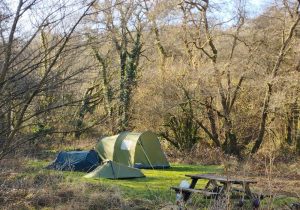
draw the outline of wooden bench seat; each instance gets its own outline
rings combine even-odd
[[[258,198],[263,199],[267,197],[273,197],[273,196],[272,194],[264,193],[251,192],[254,197]],[[245,193],[245,190],[240,188],[231,188],[231,191],[234,192],[241,193]]]
[[[184,188],[178,187],[171,187],[171,189],[175,190],[177,192],[182,192],[183,194],[186,193],[194,193],[203,194],[205,196],[219,195],[217,194],[219,193],[208,191],[209,190],[199,189]]]

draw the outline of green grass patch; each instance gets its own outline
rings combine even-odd
[[[104,179],[96,179],[86,178],[82,177],[87,173],[81,172],[72,172],[66,171],[62,172],[56,171],[51,171],[51,173],[63,173],[65,179],[71,182],[87,182],[95,184],[106,184],[112,186],[118,186],[125,197],[130,198],[139,199],[143,199],[169,201],[174,201],[175,197],[175,193],[169,189],[172,186],[178,186],[181,181],[185,179],[189,181],[191,180],[187,177],[185,177],[186,174],[207,173],[222,173],[223,171],[222,166],[213,165],[209,166],[197,165],[175,164],[171,164],[171,168],[167,169],[154,170],[150,169],[146,170],[142,170],[146,177],[145,178],[127,179],[118,180]],[[37,173],[45,166],[49,163],[48,162],[35,160],[37,161],[28,161],[28,167],[32,168],[32,174]],[[199,180],[196,187],[203,188],[207,182],[205,180]]]
[[[123,180],[118,180],[100,179],[104,183],[114,184],[120,186],[128,197],[135,197],[150,199],[157,199],[157,197],[164,198],[169,201],[170,194],[172,196],[170,189],[171,186],[176,186],[184,179],[190,180],[186,176],[185,178],[185,174],[206,173],[218,173],[222,172],[222,168],[219,166],[194,166],[178,164],[172,164],[172,166],[170,169],[158,170],[142,170],[146,177],[144,178],[133,179]],[[200,181],[199,179],[198,185],[202,187],[205,185],[205,181]],[[99,181],[99,179],[94,180]]]
[[[180,164],[171,164],[171,168],[160,170],[142,170],[146,177],[133,179],[114,180],[101,178],[97,179],[87,178],[82,177],[87,173],[82,172],[58,171],[42,169],[49,164],[49,162],[37,160],[33,161],[31,160],[27,162],[27,170],[19,176],[34,176],[41,173],[48,174],[57,174],[63,177],[65,184],[72,183],[72,184],[83,183],[90,183],[100,188],[104,186],[111,187],[117,187],[120,189],[121,193],[125,199],[146,199],[156,203],[175,202],[175,193],[169,188],[172,186],[178,186],[183,179],[190,181],[190,179],[184,175],[188,174],[223,173],[223,169],[222,166],[213,165],[209,166]],[[271,201],[274,208],[281,207],[296,201],[296,199],[289,197],[277,197]],[[196,188],[203,188],[207,182],[206,180],[198,180]],[[263,206],[270,206],[270,202],[267,198],[261,201]],[[206,201],[205,199],[201,199],[196,202],[204,203],[204,206],[211,201]],[[251,201],[247,201],[249,204],[251,207]]]

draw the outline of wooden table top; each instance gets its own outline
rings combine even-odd
[[[257,183],[257,181],[251,180],[242,179],[234,178],[227,178],[229,177],[213,174],[192,174],[194,175],[187,174],[189,175],[184,175],[193,179],[202,179],[213,180],[218,181],[222,183],[242,184],[247,183]]]

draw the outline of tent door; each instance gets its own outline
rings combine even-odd
[[[138,139],[138,143],[142,152],[144,155],[148,163],[151,167],[153,170],[154,168],[145,150],[143,146],[141,141],[139,140]]]

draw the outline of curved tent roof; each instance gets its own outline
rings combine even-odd
[[[166,168],[170,167],[168,162],[161,148],[161,146],[157,137],[153,132],[148,131],[143,133],[127,132],[123,132],[118,135],[103,138],[97,143],[96,150],[102,159],[112,160],[119,163],[129,166],[139,168]]]
[[[83,171],[87,172],[91,171],[97,167],[100,163],[100,160],[98,155],[96,151],[95,150],[91,150],[89,151],[68,151],[70,152],[61,151],[57,156],[54,162],[47,166],[46,169],[62,170],[77,171]]]

